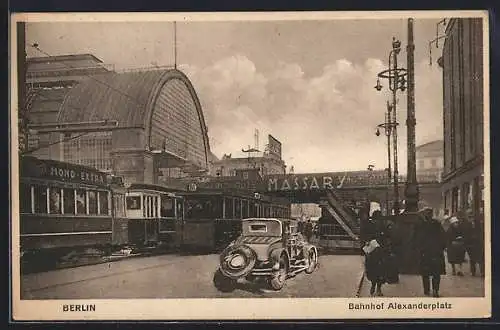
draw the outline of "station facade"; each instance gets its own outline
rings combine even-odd
[[[207,129],[199,100],[189,79],[180,71],[172,68],[118,72],[104,66],[101,61],[91,55],[51,57],[51,62],[46,64],[47,59],[28,59],[27,86],[32,99],[28,112],[30,124],[31,155],[44,159],[53,159],[91,167],[123,177],[125,183],[157,183],[163,176],[180,177],[204,175],[209,172],[211,155]]]
[[[442,57],[439,61],[443,71],[444,139],[444,169],[442,179],[442,191],[444,206],[451,214],[461,210],[472,212],[476,219],[481,219],[484,215],[484,142],[483,116],[484,111],[483,92],[483,31],[482,20],[478,18],[451,19],[446,29],[446,37]]]

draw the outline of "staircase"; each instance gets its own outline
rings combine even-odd
[[[326,197],[320,203],[320,207],[330,213],[337,223],[332,225],[325,224],[323,227],[322,239],[320,239],[320,244],[323,248],[336,250],[341,249],[355,249],[360,247],[359,237],[360,231],[360,225],[355,212],[348,207],[344,205],[340,197],[334,191],[327,191]]]

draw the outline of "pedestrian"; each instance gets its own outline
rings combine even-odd
[[[371,282],[370,295],[373,296],[383,296],[382,287],[387,281],[386,271],[387,253],[386,246],[385,233],[382,231],[376,233],[370,240],[365,243],[363,250],[365,253],[365,270],[367,279]]]
[[[385,242],[387,255],[386,270],[386,278],[388,284],[394,284],[399,283],[399,275],[398,258],[397,253],[401,242],[396,230],[395,225],[391,220],[386,222],[384,230],[386,239]]]
[[[418,253],[419,259],[419,269],[422,280],[424,294],[429,297],[432,283],[432,295],[439,298],[439,294],[441,275],[445,274],[444,250],[446,246],[446,242],[445,233],[440,223],[432,217],[433,213],[431,208],[426,208],[419,212],[419,222],[416,226],[415,231],[414,243]]]
[[[463,229],[463,224],[456,215],[450,219],[450,226],[446,232],[447,238],[447,255],[448,263],[451,264],[452,270],[453,275],[463,276],[462,266],[465,261],[465,251],[466,253],[465,245]],[[456,271],[458,266],[458,272]]]
[[[471,275],[476,277],[477,271],[477,266],[479,266],[479,274],[484,277],[484,228],[482,218],[480,217],[475,218],[471,210],[470,209],[467,215],[467,220],[464,227],[465,243],[465,248],[469,258]]]
[[[313,226],[310,219],[309,219],[305,225],[304,231],[305,233],[306,238],[308,242],[311,242],[311,240],[313,233]]]

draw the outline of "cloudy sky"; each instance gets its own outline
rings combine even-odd
[[[375,126],[383,121],[388,97],[387,81],[381,81],[385,88],[379,93],[374,88],[377,73],[386,68],[393,35],[401,40],[403,48],[397,61],[406,67],[407,19],[369,19],[345,20],[314,21],[265,21],[187,22],[177,23],[178,63],[193,83],[204,110],[212,151],[220,158],[225,152],[239,157],[242,148],[254,144],[254,130],[260,131],[260,149],[267,141],[267,134],[271,134],[283,142],[283,157],[288,166],[294,165],[295,172],[335,171],[365,169],[369,163],[381,170],[387,166],[385,137],[375,137]],[[173,24],[169,22],[157,22],[59,23],[31,23],[27,25],[27,44],[37,42],[41,50],[51,55],[90,53],[119,69],[169,65],[174,63],[173,38]],[[416,81],[417,145],[442,138],[442,91],[441,72],[435,61],[441,49],[434,49],[434,63],[430,67],[428,44],[436,35],[436,19],[416,19],[415,24],[415,69]],[[406,94],[400,93],[398,107],[400,172],[406,172]],[[45,56],[34,49],[27,47],[28,56]]]

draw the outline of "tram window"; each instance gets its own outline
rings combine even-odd
[[[271,211],[269,206],[264,206],[264,217],[265,217],[269,218],[270,216],[270,211]]]
[[[231,219],[234,217],[233,210],[233,198],[224,198],[225,206],[225,218],[227,219]]]
[[[49,188],[49,212],[52,214],[61,214],[62,209],[61,206],[61,189],[59,188]]]
[[[47,188],[44,186],[36,186],[34,187],[35,207],[35,213],[47,213]]]
[[[86,214],[86,191],[84,190],[77,190],[76,193],[76,200],[77,210],[77,214]]]
[[[103,191],[99,191],[98,193],[99,199],[99,210],[101,215],[108,215],[109,213],[108,196],[108,192]]]
[[[158,208],[158,198],[160,197],[155,196],[153,197],[152,198],[152,205],[153,217],[157,217],[158,215],[157,216]]]
[[[247,218],[248,216],[248,201],[246,200],[242,200],[242,218]]]
[[[182,200],[177,200],[177,215],[178,217],[182,217],[184,216],[183,211],[184,213],[184,205]]]
[[[163,217],[173,217],[175,216],[174,199],[168,196],[163,195],[162,197],[161,195],[161,201],[160,216]]]
[[[74,189],[69,189],[65,188],[64,190],[63,188],[63,196],[64,214],[75,214],[75,198]]]
[[[236,198],[235,200],[234,215],[235,213],[234,217],[237,219],[241,218],[241,200]]]
[[[255,217],[256,217],[256,204],[253,202],[249,202],[249,216],[250,218]]]
[[[21,209],[20,210],[21,213],[32,213],[31,202],[31,186],[27,184],[21,184],[19,193],[20,205]]]
[[[211,197],[198,197],[195,199],[186,199],[186,219],[193,219],[220,218],[222,214],[222,207],[221,200],[217,198]]]
[[[139,196],[130,196],[126,198],[126,205],[128,210],[139,210],[141,207],[141,197]]]
[[[88,191],[88,196],[89,210],[89,214],[98,214],[98,209],[97,192],[95,191]]]

